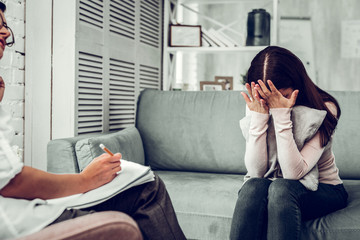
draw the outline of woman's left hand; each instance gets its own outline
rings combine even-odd
[[[290,108],[294,106],[299,92],[299,90],[295,90],[292,92],[290,97],[288,98],[282,95],[282,94],[275,86],[270,79],[267,82],[270,88],[270,89],[267,88],[265,84],[262,80],[259,80],[255,87],[255,88],[263,99],[264,99],[269,107],[270,108]]]

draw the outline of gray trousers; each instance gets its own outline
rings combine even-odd
[[[89,208],[78,210],[73,209],[65,210],[63,214],[50,225],[56,223],[81,216],[101,211],[121,211],[131,216],[137,223],[143,235],[144,239],[186,239],[179,225],[169,196],[162,180],[157,176],[155,176],[155,181],[150,182],[129,189],[98,205],[93,206]]]

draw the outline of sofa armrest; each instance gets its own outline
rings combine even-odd
[[[72,137],[56,139],[49,141],[47,145],[47,171],[53,173],[79,173],[79,167],[76,154],[75,147],[76,143],[80,140],[87,138],[107,134],[109,133],[93,133],[95,134],[84,135]]]
[[[47,145],[47,171],[54,173],[79,173],[79,168],[76,155],[75,149],[75,145],[78,140],[85,138],[84,135],[80,137],[72,137],[68,138],[56,139],[49,141]]]
[[[36,233],[16,239],[19,240],[43,240],[54,239],[78,240],[82,239],[93,240],[103,239],[112,240],[118,239],[135,240],[139,240],[143,239],[137,224],[133,219],[124,213],[120,212],[108,211],[106,212],[99,212],[68,220],[66,221],[51,225]]]

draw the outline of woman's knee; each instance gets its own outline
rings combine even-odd
[[[255,195],[256,196],[260,194],[261,193],[265,193],[265,191],[267,195],[269,184],[270,186],[271,181],[267,179],[263,178],[250,178],[245,182],[239,191],[239,196],[242,195],[253,196]]]
[[[297,185],[302,184],[298,181],[296,180],[292,180],[280,178],[275,180],[270,184],[269,189],[268,196],[269,194],[269,201],[273,201],[277,202],[281,201],[288,200],[296,193],[299,186]]]

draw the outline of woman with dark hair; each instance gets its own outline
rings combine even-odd
[[[164,184],[160,178],[155,175],[152,181],[130,188],[118,194],[103,202],[89,203],[87,209],[75,209],[69,208],[63,204],[47,203],[47,199],[59,198],[87,192],[97,188],[113,180],[121,169],[121,154],[117,153],[113,155],[106,153],[94,159],[80,174],[53,174],[26,166],[14,152],[10,144],[13,133],[9,123],[11,119],[0,104],[0,239],[11,239],[30,234],[38,231],[52,224],[100,211],[117,211],[127,213],[136,221],[142,233],[144,239],[186,239],[178,223],[171,201]],[[2,0],[0,0],[0,59],[1,59],[6,46],[11,46],[15,41],[11,30],[8,26],[4,14],[6,7]],[[0,76],[0,103],[4,94],[5,84]],[[100,200],[104,196],[98,196]],[[113,236],[120,238],[122,236]]]
[[[243,185],[239,191],[232,221],[230,239],[300,239],[301,222],[323,216],[346,206],[348,196],[340,178],[331,147],[332,137],[341,113],[339,105],[335,98],[315,85],[308,76],[301,60],[288,50],[280,47],[270,46],[259,52],[252,61],[248,73],[246,87],[248,94],[241,92],[247,104],[250,122],[247,130],[245,164],[248,172]],[[292,110],[301,105],[312,111],[322,110],[323,114],[318,130],[304,143],[302,148],[298,149],[293,129]],[[274,177],[274,172],[270,172],[269,153],[269,128],[270,118],[274,124],[276,148],[278,165],[281,174]],[[314,170],[315,168],[316,188],[309,188],[302,180]]]

